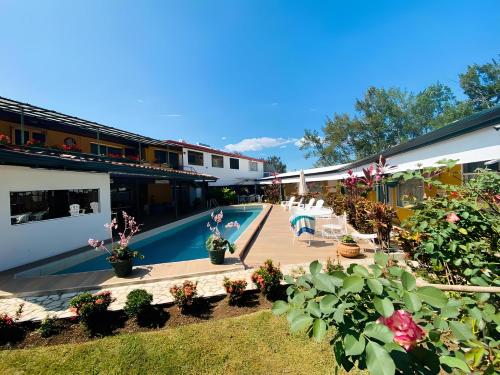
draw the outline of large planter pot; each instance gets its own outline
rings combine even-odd
[[[225,250],[209,250],[209,257],[212,264],[224,264],[225,256]]]
[[[339,242],[336,246],[337,253],[344,257],[349,258],[354,258],[360,255],[360,248],[357,244],[353,243],[343,243]]]
[[[131,274],[132,270],[133,260],[131,257],[131,259],[121,260],[113,262],[110,262],[114,270],[116,276],[119,277],[125,277]]]

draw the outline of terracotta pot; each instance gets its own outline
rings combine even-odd
[[[349,258],[354,258],[360,255],[360,247],[355,243],[343,243],[339,242],[336,246],[337,253],[344,257]]]

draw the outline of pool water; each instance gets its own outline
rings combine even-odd
[[[131,248],[140,252],[144,257],[144,259],[134,258],[134,265],[145,265],[208,258],[208,254],[205,246],[205,242],[211,232],[206,224],[210,219],[210,215],[208,213],[206,216],[198,218],[148,238],[139,241],[132,244]],[[224,217],[223,224],[232,221],[237,221],[240,225],[239,230],[232,228],[224,229],[223,225],[218,225],[225,238],[233,242],[242,234],[258,215],[263,210],[261,206],[254,206],[236,210],[232,209],[224,211]],[[103,255],[89,259],[52,274],[65,274],[112,269],[106,258],[108,254]]]

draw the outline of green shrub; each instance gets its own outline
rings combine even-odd
[[[193,282],[188,280],[185,280],[182,285],[175,285],[170,288],[170,292],[174,299],[174,303],[182,310],[191,305],[192,305],[194,298],[197,294],[197,282]]]
[[[236,204],[237,202],[237,196],[236,191],[230,188],[225,187],[225,188],[222,189],[223,201],[224,204]]]
[[[330,275],[334,275],[335,272],[339,271],[343,271],[344,269],[343,265],[341,264],[339,255],[337,253],[337,257],[336,261],[334,261],[330,258],[327,259],[325,267],[325,273],[329,274]]]
[[[265,263],[256,270],[251,276],[252,280],[260,292],[267,296],[272,296],[276,295],[279,289],[283,275],[279,267],[274,266],[272,260],[268,258]]]
[[[153,300],[153,295],[149,293],[143,289],[135,289],[130,292],[127,296],[124,311],[129,317],[133,317],[139,319],[146,314],[151,311],[152,306],[151,304]]]
[[[92,333],[96,327],[97,323],[102,319],[109,306],[114,300],[111,296],[111,292],[107,291],[103,291],[95,294],[87,293],[82,293],[72,298],[69,303],[70,310],[75,313],[83,327],[88,331]]]
[[[60,331],[59,327],[57,326],[57,322],[56,318],[48,316],[41,322],[39,329],[38,330],[41,336],[41,337],[45,338],[58,334]]]
[[[247,281],[242,279],[243,280],[231,280],[225,276],[223,283],[223,285],[229,297],[228,300],[230,304],[235,304],[239,302],[243,296],[247,286]]]
[[[326,197],[325,202],[328,207],[332,208],[335,214],[339,216],[344,214],[347,210],[347,202],[346,197],[344,194],[333,192],[329,192]]]
[[[389,256],[384,253],[376,253],[375,263],[368,268],[357,264],[350,265],[346,272],[336,271],[330,275],[322,272],[322,265],[317,261],[310,264],[310,273],[300,277],[295,281],[289,276],[285,276],[285,281],[291,284],[287,289],[287,301],[275,301],[272,310],[275,315],[286,314],[292,332],[305,331],[319,342],[328,336],[337,364],[346,371],[350,371],[355,365],[375,375],[412,374],[434,374],[457,371],[493,374],[500,357],[498,342],[500,338],[500,321],[494,304],[490,303],[488,294],[477,294],[463,297],[456,294],[451,298],[442,291],[430,286],[418,287],[414,276],[402,268],[389,265]]]

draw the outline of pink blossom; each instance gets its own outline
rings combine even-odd
[[[96,248],[103,246],[104,242],[102,241],[97,240],[93,239],[89,239],[88,242],[88,243],[91,247]]]
[[[225,227],[226,228],[233,228],[233,227],[237,229],[239,229],[240,226],[238,222],[236,221],[232,221],[234,222],[228,222]]]
[[[450,213],[446,216],[446,221],[450,223],[455,223],[459,221],[460,219],[458,215],[454,212]]]
[[[406,351],[409,351],[415,347],[418,341],[425,337],[426,334],[422,327],[416,324],[411,314],[403,310],[397,310],[388,318],[380,317],[376,322],[385,325],[394,333],[394,342],[404,347]]]

